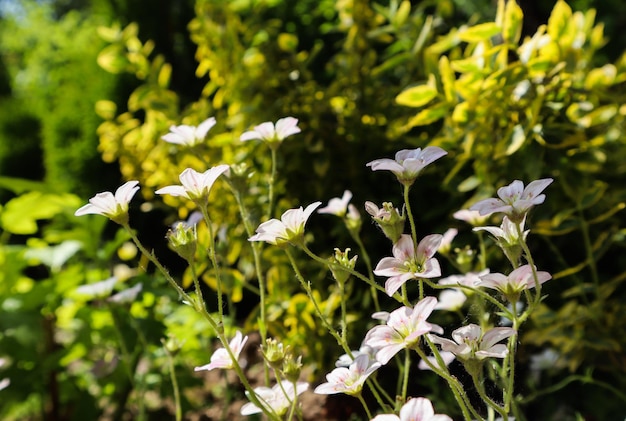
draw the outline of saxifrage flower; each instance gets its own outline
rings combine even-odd
[[[225,348],[218,348],[213,354],[210,359],[210,363],[205,365],[194,368],[194,371],[200,371],[205,370],[209,371],[216,368],[230,369],[233,368],[235,363]],[[228,345],[234,356],[238,360],[240,354],[248,339],[248,335],[244,337],[240,331],[237,331],[234,338],[230,341]]]
[[[298,122],[298,119],[291,117],[286,117],[278,120],[275,124],[271,122],[265,122],[255,126],[253,130],[245,132],[240,136],[240,141],[246,141],[256,139],[264,141],[271,145],[275,145],[280,143],[287,137],[300,132],[302,130],[297,126]]]
[[[291,405],[295,395],[299,395],[308,390],[309,384],[305,382],[297,382],[294,394],[294,386],[292,382],[283,381],[275,385],[271,388],[265,387],[258,387],[254,389],[254,392],[266,410],[275,412],[279,416],[283,415]],[[250,415],[263,412],[263,409],[251,402],[242,405],[240,412],[243,415]]]
[[[477,324],[470,324],[457,329],[452,332],[452,340],[433,335],[430,336],[432,342],[439,344],[442,350],[451,352],[458,358],[462,360],[476,359],[481,360],[489,357],[504,358],[508,352],[507,345],[497,343],[517,333],[516,330],[508,327],[497,327],[489,330],[483,334],[482,329]]]
[[[216,120],[214,117],[210,117],[197,126],[184,125],[172,126],[170,128],[170,132],[162,137],[162,139],[169,143],[177,144],[192,147],[204,141],[205,138],[209,130],[216,124]]]
[[[452,421],[452,418],[446,415],[435,414],[433,406],[430,400],[422,397],[409,399],[402,407],[400,410],[399,416],[391,414],[383,414],[375,417],[370,421]]]
[[[196,171],[190,168],[185,169],[179,176],[182,185],[174,185],[163,187],[154,193],[161,195],[168,195],[184,197],[197,203],[205,203],[208,199],[209,193],[217,178],[229,169],[228,165],[223,164],[212,168],[202,173]]]
[[[486,274],[480,277],[481,281],[476,285],[498,290],[511,301],[517,301],[521,292],[526,289],[531,289],[535,287],[537,283],[542,284],[551,279],[550,273],[543,271],[536,271],[537,279],[534,278],[532,267],[528,264],[516,268],[507,276],[500,273],[492,273]]]
[[[139,189],[138,185],[138,181],[133,180],[127,182],[118,188],[114,194],[110,192],[102,192],[89,199],[89,203],[78,209],[75,213],[76,217],[88,214],[97,214],[105,216],[117,223],[124,224],[128,222],[128,209],[130,201]]]
[[[249,241],[265,241],[271,244],[278,245],[283,245],[287,243],[296,243],[302,239],[304,232],[304,227],[309,217],[322,203],[318,201],[309,205],[304,209],[300,207],[296,209],[289,209],[283,213],[280,220],[273,218],[259,225],[256,231],[256,234],[249,238]]]
[[[429,235],[423,238],[418,245],[417,250],[414,247],[413,241],[410,235],[403,234],[400,238],[394,245],[392,251],[394,257],[386,257],[380,260],[374,271],[377,276],[387,276],[388,278],[385,284],[385,290],[390,297],[407,281],[411,279],[422,278],[431,278],[441,276],[441,271],[439,263],[433,256],[437,251],[441,242],[443,237],[438,234]]]
[[[425,320],[429,317],[437,303],[437,299],[433,297],[426,297],[418,302],[414,308],[404,306],[397,309],[390,313],[385,325],[379,325],[374,327],[368,331],[364,340],[363,344],[378,350],[376,354],[376,359],[383,364],[386,364],[395,354],[401,350],[412,346],[418,342],[420,336],[433,330],[436,327]]]
[[[421,171],[428,165],[448,153],[441,148],[434,146],[428,146],[423,149],[419,148],[412,150],[405,149],[400,151],[395,154],[395,159],[391,159],[385,158],[372,161],[366,164],[374,171],[383,170],[391,171],[397,177],[398,181],[404,185],[411,185],[415,180]]]
[[[498,189],[497,194],[500,198],[491,198],[483,200],[470,207],[470,210],[475,210],[484,216],[497,212],[503,212],[515,223],[521,221],[530,209],[535,205],[543,203],[545,199],[545,195],[540,193],[553,181],[552,177],[533,181],[525,187],[522,181],[516,180],[507,186],[502,187]]]
[[[372,361],[369,355],[360,353],[348,367],[337,367],[330,373],[326,377],[327,382],[319,385],[313,392],[320,394],[329,394],[344,393],[350,395],[357,395],[361,390],[368,377],[381,366],[381,362]]]

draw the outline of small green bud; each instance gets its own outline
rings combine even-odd
[[[196,225],[190,226],[180,221],[173,230],[168,230],[167,237],[168,241],[172,249],[180,256],[187,261],[193,260],[195,255],[197,240]]]
[[[263,357],[270,366],[275,369],[280,369],[282,366],[286,356],[289,350],[289,347],[285,348],[282,343],[280,343],[274,339],[268,338],[266,341],[265,345],[262,345],[261,349]]]
[[[353,270],[355,266],[358,256],[349,257],[350,248],[345,249],[342,253],[341,249],[335,248],[335,255],[329,258],[329,267],[334,278],[338,283],[339,285],[343,286],[351,274],[345,269]]]
[[[292,354],[288,354],[285,358],[283,364],[282,373],[287,380],[293,383],[298,381],[300,374],[302,370],[302,357],[294,358]]]
[[[371,215],[373,220],[377,223],[387,237],[395,244],[403,234],[406,217],[403,210],[401,214],[396,207],[395,209],[392,203],[388,202],[384,202],[381,209],[371,202],[365,202],[365,210]]]

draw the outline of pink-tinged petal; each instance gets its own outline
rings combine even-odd
[[[505,275],[498,273],[490,273],[480,277],[480,282],[477,286],[481,287],[485,287],[495,289],[503,289],[507,283],[508,279]]]
[[[272,140],[275,136],[275,128],[273,123],[271,122],[264,122],[259,125],[255,126],[255,130],[259,135],[261,139],[266,140]]]
[[[195,135],[197,139],[204,139],[211,128],[215,126],[216,122],[216,120],[214,117],[210,117],[204,121],[197,127]]]
[[[374,270],[374,273],[378,276],[395,276],[406,272],[398,270],[404,268],[403,264],[403,260],[398,259],[393,257],[386,257],[381,259]]]
[[[347,211],[349,202],[352,198],[352,194],[349,190],[345,190],[342,198],[334,198],[330,199],[327,206],[319,209],[317,212],[321,214],[331,214],[339,216],[345,215]]]
[[[403,261],[408,261],[415,258],[415,251],[413,241],[411,236],[406,234],[402,234],[398,241],[393,245],[392,252],[393,256],[397,259]]]
[[[291,117],[287,117],[280,119],[275,123],[275,128],[276,135],[280,141],[291,135],[296,134],[301,132],[300,128],[297,126],[298,122],[298,119]]]
[[[167,186],[162,188],[155,191],[156,194],[163,195],[179,196],[189,198],[189,197],[185,188],[181,186],[177,186],[173,185],[171,186]]]
[[[470,350],[466,344],[460,345],[453,341],[449,339],[441,337],[435,335],[431,335],[430,338],[432,342],[441,346],[442,351],[450,352],[457,356],[467,354]]]
[[[521,198],[525,200],[529,200],[533,201],[539,198],[539,194],[549,185],[553,182],[553,178],[548,178],[544,179],[536,180],[528,184],[528,185],[524,190]],[[540,202],[535,202],[535,204],[543,203],[543,198]]]
[[[552,278],[551,274],[548,272],[542,271],[538,271],[537,274],[537,279],[541,285]],[[530,290],[530,288],[534,288],[536,286],[534,278],[531,276],[527,281],[527,286]]]
[[[398,344],[394,344],[386,346],[380,349],[376,354],[376,360],[383,365],[387,364],[397,353],[404,349],[406,345],[403,343]]]
[[[476,351],[475,355],[480,359],[491,357],[494,358],[504,358],[508,353],[508,349],[506,345],[502,344],[498,344],[491,347],[487,349]]]
[[[404,171],[404,167],[400,164],[393,160],[386,158],[378,159],[370,162],[365,165],[368,166],[373,170],[371,171],[387,170],[391,171],[395,173],[401,173]]]
[[[474,324],[471,324],[464,326],[457,329],[452,332],[452,337],[456,343],[460,344],[464,344],[468,341],[476,341],[480,340],[482,331],[478,325]]]
[[[276,219],[272,219],[259,225],[256,231],[256,234],[249,238],[249,241],[266,241],[276,245],[276,239],[286,239],[288,235],[285,228],[284,224],[280,221]]]
[[[254,131],[248,131],[243,133],[240,137],[240,141],[259,140],[261,139],[261,135],[256,131],[252,130]]]
[[[520,199],[524,190],[524,186],[522,181],[518,180],[514,180],[512,183],[507,186],[501,187],[497,190],[497,194],[504,202],[509,204],[513,201]]]
[[[439,294],[439,298],[438,303],[435,307],[435,310],[440,310],[455,311],[460,309],[464,304],[468,297],[461,291],[457,289],[446,289]]]
[[[497,238],[501,238],[504,237],[504,231],[501,229],[497,227],[492,227],[488,226],[490,227],[477,227],[473,228],[473,231],[477,232],[478,231],[486,231],[492,235]]]
[[[398,416],[391,414],[382,414],[374,417],[371,421],[402,421]]]
[[[490,198],[478,202],[470,207],[470,210],[478,211],[482,216],[486,216],[496,212],[501,212],[506,211],[511,209],[511,206],[504,203],[501,199]]]
[[[437,259],[431,258],[426,261],[424,265],[423,271],[419,273],[419,278],[433,278],[441,276],[441,270],[440,265]]]
[[[433,311],[438,302],[436,298],[430,296],[422,299],[414,306],[413,311],[414,315],[416,313],[425,320]]]
[[[485,350],[491,348],[492,346],[505,339],[516,334],[516,330],[512,328],[504,327],[497,327],[491,329],[485,333],[481,340],[481,349]]]
[[[408,400],[403,406],[400,411],[400,419],[403,421],[409,421],[413,420],[420,421],[429,421],[434,415],[434,409],[431,402],[427,399],[423,398],[414,398]]]
[[[400,287],[415,276],[411,273],[402,273],[402,274],[388,278],[385,284],[385,290],[387,294],[391,297]]]

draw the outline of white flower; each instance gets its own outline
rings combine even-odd
[[[447,289],[442,291],[439,295],[438,299],[438,303],[435,307],[435,310],[442,310],[455,311],[461,309],[463,305],[467,299],[467,297],[461,290],[457,289]]]
[[[206,201],[210,191],[214,183],[220,175],[230,169],[228,165],[223,164],[212,168],[202,173],[200,173],[190,168],[185,169],[179,176],[182,185],[174,185],[163,187],[154,193],[161,195],[168,194],[168,195],[184,197],[195,202],[200,201]]]
[[[255,394],[267,411],[272,411],[280,416],[284,414],[291,405],[295,395],[299,395],[308,390],[308,383],[302,382],[297,382],[295,392],[293,383],[289,382],[280,382],[271,388],[265,387],[258,387],[253,390]],[[263,412],[263,410],[251,402],[243,405],[240,412],[243,415],[249,415]]]
[[[205,138],[209,130],[216,124],[216,120],[214,117],[210,117],[197,126],[182,125],[169,127],[171,132],[161,137],[162,139],[169,143],[177,144],[192,147],[202,142]]]
[[[380,260],[373,273],[379,276],[387,276],[388,278],[385,284],[385,290],[390,297],[405,283],[410,279],[423,278],[431,278],[441,276],[441,270],[438,260],[433,257],[440,245],[443,237],[438,234],[428,235],[421,240],[416,249],[414,247],[413,241],[410,235],[404,234],[400,236],[400,238],[394,245],[392,251],[394,257],[386,257]]]
[[[508,276],[498,273],[494,273],[486,274],[480,277],[481,281],[477,286],[490,288],[498,290],[503,294],[511,301],[517,301],[522,290],[534,288],[538,284],[542,284],[551,279],[550,273],[543,271],[535,271],[537,279],[534,278],[532,267],[527,264],[514,269]]]
[[[128,222],[128,209],[129,203],[135,193],[139,190],[138,183],[140,182],[132,180],[127,182],[118,188],[114,194],[110,192],[103,192],[97,194],[89,200],[90,203],[83,206],[75,212],[76,217],[88,214],[99,214],[107,217],[115,222],[122,224]]]
[[[479,211],[473,210],[463,209],[454,213],[453,216],[455,219],[464,221],[474,226],[478,226],[483,224],[487,218],[481,215]]]
[[[483,200],[470,207],[470,210],[475,210],[484,216],[497,212],[504,212],[514,222],[518,222],[522,220],[530,209],[535,205],[543,203],[545,199],[545,195],[540,193],[553,181],[552,177],[533,181],[524,188],[523,182],[519,180],[513,181],[510,185],[499,188],[497,192],[499,198],[492,198]]]
[[[348,190],[345,190],[341,198],[334,198],[330,199],[327,206],[319,209],[317,212],[321,214],[330,214],[335,215],[339,217],[344,217],[348,211],[349,203],[352,197],[352,193]]]
[[[329,394],[344,393],[350,395],[355,395],[359,393],[368,377],[381,366],[381,363],[371,360],[369,354],[359,354],[348,368],[344,367],[338,367],[326,376],[327,382],[319,385],[314,392],[320,394]]]
[[[383,364],[386,364],[396,353],[405,348],[413,345],[418,341],[420,336],[433,330],[434,326],[426,321],[427,318],[432,312],[437,303],[437,299],[433,297],[426,297],[417,303],[414,308],[404,306],[390,313],[385,325],[378,325],[368,331],[363,343],[378,350],[376,355],[376,359]]]
[[[300,207],[296,209],[289,209],[283,213],[280,220],[276,219],[272,219],[259,225],[256,231],[256,234],[249,238],[249,241],[265,241],[271,244],[278,245],[282,245],[289,242],[296,242],[301,239],[304,233],[304,227],[308,219],[315,209],[321,205],[320,201],[310,204],[304,209]]]
[[[385,158],[372,161],[365,165],[371,167],[372,171],[387,170],[392,172],[403,185],[411,185],[423,169],[425,167],[436,160],[447,154],[447,152],[441,148],[434,146],[429,146],[423,149],[417,148],[413,150],[402,150],[396,153],[394,160]]]
[[[213,354],[210,359],[210,363],[199,367],[195,367],[193,371],[198,371],[205,370],[209,371],[215,368],[232,369],[235,363],[231,358],[228,352],[225,348],[218,348]],[[248,339],[248,335],[244,337],[240,331],[237,331],[234,338],[230,341],[228,345],[234,356],[238,360],[240,354]]]
[[[246,141],[255,139],[262,140],[270,144],[276,144],[281,142],[287,137],[300,132],[300,128],[297,126],[298,120],[292,117],[286,117],[278,120],[275,124],[271,122],[265,122],[254,127],[254,130],[245,132],[240,136],[240,141]]]
[[[489,357],[504,358],[508,352],[507,346],[503,344],[497,344],[502,340],[516,334],[516,330],[508,327],[497,327],[489,330],[483,334],[481,329],[478,325],[470,324],[457,329],[452,332],[452,337],[455,341],[433,335],[431,336],[431,340],[435,343],[441,345],[442,350],[451,352],[460,359],[465,360],[476,359],[481,360]]]
[[[112,291],[114,287],[118,281],[117,277],[114,276],[104,280],[96,283],[79,286],[76,290],[78,294],[87,296],[92,298],[108,296]]]
[[[411,398],[403,405],[398,416],[391,414],[385,414],[374,417],[371,421],[452,421],[452,418],[446,415],[435,414],[431,401],[426,398],[421,397],[417,398]]]

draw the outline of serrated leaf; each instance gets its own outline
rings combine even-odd
[[[396,96],[396,103],[400,105],[411,107],[421,107],[427,104],[439,94],[436,89],[429,85],[425,84],[408,88]]]

